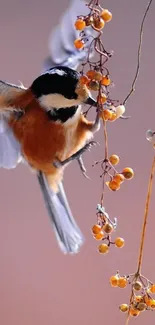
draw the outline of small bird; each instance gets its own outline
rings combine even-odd
[[[81,154],[95,142],[90,141],[94,132],[99,129],[99,118],[98,114],[95,122],[91,122],[86,119],[82,113],[81,108],[82,103],[96,106],[96,102],[92,99],[89,91],[86,85],[82,85],[79,81],[80,76],[78,72],[67,67],[61,67],[52,68],[35,79],[32,84],[28,89],[0,81],[0,106],[1,122],[0,127],[1,131],[0,136],[0,166],[6,168],[13,168],[22,160],[26,161],[36,172],[52,222],[58,238],[61,248],[65,252],[74,253],[78,251],[79,247],[82,243],[83,237],[71,215],[70,209],[62,185],[62,181],[65,165],[74,159],[78,159],[81,167],[82,165]]]
[[[45,71],[33,81],[30,87],[18,86],[4,81],[0,81],[0,167],[9,169],[14,168],[21,162],[27,163],[36,173],[49,215],[60,247],[63,252],[74,254],[78,252],[84,240],[83,236],[72,215],[65,193],[62,182],[64,170],[67,164],[76,158],[82,171],[85,175],[85,170],[82,159],[82,154],[95,143],[92,139],[94,133],[98,130],[100,125],[98,112],[94,122],[88,121],[82,113],[82,104],[86,104],[97,107],[97,103],[91,96],[91,94],[87,86],[80,83],[80,74],[74,69],[69,67],[71,62],[72,66],[76,55],[76,66],[78,61],[78,57],[77,52],[72,54],[72,60],[70,60],[64,65],[57,65]],[[79,56],[79,63],[82,57]]]

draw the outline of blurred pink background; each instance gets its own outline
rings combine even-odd
[[[112,218],[117,215],[119,222],[117,232],[114,236],[123,236],[127,244],[120,250],[112,247],[109,254],[102,256],[97,253],[97,243],[92,237],[90,229],[96,221],[96,205],[99,201],[101,192],[100,169],[91,167],[94,160],[103,158],[104,151],[102,127],[96,138],[100,143],[100,148],[93,148],[91,153],[86,153],[84,159],[91,177],[91,181],[85,179],[81,174],[76,162],[69,166],[65,174],[65,186],[73,213],[86,238],[85,244],[77,256],[64,256],[59,249],[49,221],[36,178],[27,167],[21,165],[15,171],[0,170],[0,203],[1,207],[0,226],[0,324],[7,325],[18,325],[83,324],[87,325],[102,324],[125,324],[125,316],[119,312],[118,307],[121,303],[129,302],[130,289],[119,289],[111,288],[109,284],[109,277],[119,270],[122,275],[132,273],[136,270],[141,228],[149,174],[154,150],[145,138],[145,131],[150,128],[155,129],[155,110],[154,105],[155,83],[155,44],[154,29],[155,3],[153,3],[145,24],[141,61],[141,67],[135,93],[129,101],[126,108],[126,114],[131,115],[131,119],[127,121],[120,120],[108,125],[109,137],[109,154],[115,153],[121,156],[120,169],[127,166],[133,167],[136,178],[123,184],[120,191],[113,193],[107,190],[105,198],[106,208]],[[70,1],[6,0],[1,2],[0,19],[1,24],[0,33],[1,49],[0,53],[1,65],[1,79],[16,83],[20,80],[28,87],[35,77],[39,75],[43,61],[48,54],[48,39],[52,28],[57,24],[60,17],[68,5]],[[101,0],[102,5],[112,11],[113,19],[104,29],[104,44],[107,50],[114,50],[114,55],[108,64],[115,86],[112,90],[112,97],[118,99],[124,99],[129,90],[135,73],[140,24],[148,1]],[[154,190],[151,205],[149,221],[146,237],[143,273],[151,280],[155,282],[155,273],[154,252],[155,238],[154,234],[155,224],[153,198],[155,194]],[[136,319],[136,324],[155,323],[155,313],[146,312]]]

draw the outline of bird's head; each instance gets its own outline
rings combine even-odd
[[[35,97],[39,100],[40,104],[48,111],[53,108],[58,109],[63,108],[67,108],[79,105],[83,103],[91,105],[96,107],[96,102],[91,96],[90,92],[86,85],[82,85],[79,81],[81,75],[76,71],[67,67],[60,66],[58,67],[52,68],[47,71],[41,75],[36,79],[35,79],[30,88]]]

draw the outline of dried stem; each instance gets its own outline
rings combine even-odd
[[[135,87],[137,79],[139,74],[140,64],[141,51],[142,45],[143,29],[145,20],[148,12],[150,8],[151,4],[153,0],[150,0],[148,4],[145,12],[143,17],[140,29],[140,37],[138,49],[138,55],[137,66],[135,76],[132,84],[131,89],[127,96],[126,97],[123,102],[123,105],[125,105],[127,101],[132,94],[135,90]]]
[[[108,137],[106,125],[106,121],[104,119],[103,121],[104,130],[104,134],[105,148],[105,160],[108,160]]]
[[[140,249],[139,253],[138,262],[137,270],[135,274],[135,276],[139,276],[141,272],[142,261],[144,246],[146,230],[149,209],[151,196],[152,192],[152,188],[153,180],[155,172],[155,156],[154,156],[152,165],[151,170],[148,187],[148,189],[146,201],[144,215],[144,219],[142,228],[142,232],[140,244]],[[130,317],[130,316],[129,312],[128,314],[125,325],[128,325]],[[133,297],[133,291],[132,289],[130,300],[130,304],[131,304]]]
[[[132,290],[130,298],[130,305],[132,302],[134,294],[133,289]],[[129,311],[127,317],[125,324],[126,325],[128,325],[130,317]]]
[[[108,161],[108,136],[106,126],[106,122],[104,119],[103,121],[104,136],[105,146],[105,155],[104,162]],[[104,173],[103,180],[103,188],[101,196],[101,206],[103,206],[104,192],[105,176],[105,175]]]
[[[154,156],[151,170],[150,179],[149,177],[148,191],[146,201],[145,207],[144,218],[142,229],[142,233],[141,237],[140,248],[138,261],[137,274],[140,274],[142,262],[143,253],[145,237],[146,229],[147,222],[149,209],[151,196],[152,190],[153,179],[155,171],[155,156]]]

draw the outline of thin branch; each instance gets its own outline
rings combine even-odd
[[[108,160],[108,137],[106,125],[106,121],[104,119],[103,121],[104,130],[104,134],[105,148],[105,160]]]
[[[140,249],[139,253],[138,262],[137,270],[135,274],[135,277],[137,277],[140,275],[141,271],[142,261],[144,246],[146,230],[147,222],[148,218],[148,214],[149,210],[150,202],[152,191],[153,180],[155,172],[155,156],[154,156],[152,165],[151,170],[148,187],[148,189],[146,201],[144,215],[144,219],[142,228],[142,232],[140,244]],[[128,314],[125,325],[128,325],[130,317],[129,311]],[[131,294],[130,298],[130,302],[129,306],[132,302],[133,296],[133,288]],[[130,311],[130,308],[129,309]]]
[[[140,65],[141,51],[142,45],[143,29],[145,20],[148,12],[150,8],[151,4],[153,0],[150,0],[148,4],[145,12],[143,17],[140,29],[140,37],[138,49],[138,55],[137,66],[135,76],[132,84],[131,89],[127,96],[126,97],[123,102],[123,105],[125,105],[127,101],[132,94],[135,90],[136,81],[137,81],[139,73]]]
[[[149,177],[148,191],[146,201],[145,207],[144,218],[142,229],[142,233],[141,237],[140,248],[138,261],[137,274],[140,274],[142,262],[143,253],[145,237],[146,232],[146,228],[148,216],[149,209],[151,196],[152,190],[153,179],[155,171],[155,156],[154,156],[151,170],[150,179]]]
[[[105,157],[103,162],[109,161],[108,160],[108,136],[106,126],[106,122],[104,119],[103,122],[104,135],[105,149]],[[103,206],[104,193],[105,181],[105,173],[103,173],[104,177],[103,175],[103,188],[101,196],[101,206]]]

